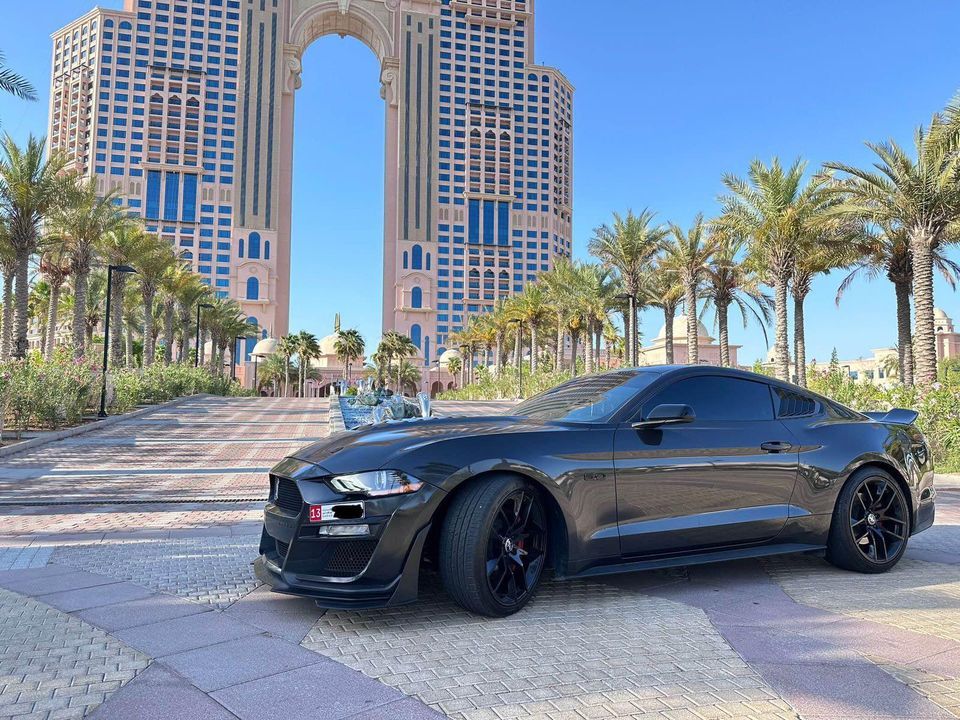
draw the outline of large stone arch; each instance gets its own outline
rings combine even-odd
[[[352,37],[364,43],[380,61],[381,97],[385,100],[383,298],[382,323],[385,330],[393,327],[397,319],[395,300],[398,278],[399,238],[398,225],[400,153],[401,99],[398,92],[401,70],[397,39],[400,35],[401,17],[413,10],[432,14],[440,4],[433,0],[245,0],[247,19],[241,48],[248,56],[243,66],[248,68],[241,87],[244,117],[239,120],[241,145],[248,152],[234,192],[240,202],[235,217],[235,231],[238,238],[255,230],[265,238],[274,237],[275,258],[268,269],[278,277],[275,305],[256,310],[267,316],[265,324],[277,336],[288,333],[295,94],[301,86],[302,54],[311,43],[324,36]],[[257,206],[255,200],[270,196],[270,200]]]

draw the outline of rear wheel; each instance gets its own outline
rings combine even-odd
[[[869,467],[855,473],[841,491],[833,515],[826,559],[839,568],[866,573],[884,572],[895,566],[905,551],[909,534],[909,506],[899,483],[883,469]]]
[[[537,489],[526,481],[510,476],[500,476],[466,486],[454,499],[445,517],[440,537],[439,560],[441,577],[446,590],[457,603],[472,612],[493,617],[510,615],[523,607],[536,591],[546,559],[547,527],[545,511]]]

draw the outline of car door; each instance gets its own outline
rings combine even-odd
[[[655,392],[629,422],[620,425],[615,433],[614,458],[617,481],[618,523],[623,555],[644,555],[765,541],[775,537],[785,524],[798,469],[798,457],[785,427],[775,417],[770,388],[766,383],[733,376],[704,374],[681,378]],[[660,404],[683,404],[691,406],[696,416],[692,422],[637,430],[630,425]]]

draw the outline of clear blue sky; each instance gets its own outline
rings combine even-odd
[[[914,127],[944,105],[960,87],[960,5],[953,0],[926,0],[920,4],[891,0],[787,3],[769,1],[538,0],[536,61],[560,67],[575,85],[575,255],[584,257],[592,228],[608,219],[613,210],[652,208],[663,218],[686,226],[697,212],[714,213],[724,171],[743,173],[752,157],[807,158],[813,166],[830,159],[863,164],[871,159],[862,142],[890,137],[909,143]],[[326,335],[339,309],[345,326],[357,326],[372,343],[380,333],[383,117],[376,60],[358,40],[326,37],[311,46],[305,56],[302,90],[297,95],[292,326]],[[46,129],[50,32],[93,6],[89,0],[45,0],[40,4],[4,0],[0,44],[9,64],[33,80],[42,100],[31,105],[0,96],[0,122],[17,138]],[[838,310],[833,301],[839,277],[818,279],[807,307],[808,353],[825,362],[834,346],[843,358],[853,358],[895,341],[893,292],[886,281],[855,285]],[[740,360],[747,364],[766,352],[760,330],[733,327],[733,340],[744,345]],[[941,280],[937,288],[938,305],[960,321],[960,300]],[[643,334],[650,339],[660,327],[660,317],[651,311],[644,316]],[[103,5],[120,6],[120,0],[103,0]]]

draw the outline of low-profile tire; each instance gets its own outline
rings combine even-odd
[[[547,531],[546,512],[538,490],[534,485],[515,476],[503,475],[476,480],[461,489],[453,499],[444,519],[439,540],[439,568],[444,587],[453,600],[469,611],[489,617],[503,617],[517,612],[529,601],[537,589],[547,557]]]
[[[828,561],[839,568],[864,573],[882,573],[894,567],[905,552],[910,530],[910,518],[909,505],[900,484],[885,470],[875,467],[866,467],[855,472],[841,490],[833,513],[826,556]]]

